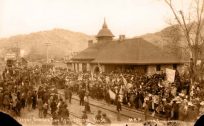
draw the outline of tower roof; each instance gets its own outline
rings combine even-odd
[[[99,31],[96,37],[98,38],[101,37],[114,37],[114,36],[110,30],[109,30],[105,20],[104,18],[104,23],[101,30]]]

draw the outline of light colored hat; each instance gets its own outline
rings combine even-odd
[[[172,100],[174,101],[178,101],[182,99],[178,96],[177,96]]]
[[[190,106],[194,106],[192,102],[188,102],[189,107]]]
[[[204,101],[203,101],[199,104],[203,106],[204,105]]]
[[[182,102],[180,101],[175,102],[178,104]]]
[[[195,100],[199,101],[201,99],[199,98],[195,98]]]
[[[187,99],[182,100],[185,102],[188,102]]]
[[[166,101],[166,98],[163,98],[162,101]]]
[[[116,86],[113,88],[118,89],[118,87]]]
[[[184,97],[185,95],[183,93],[179,93],[179,96]]]

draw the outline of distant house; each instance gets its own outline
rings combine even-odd
[[[96,37],[97,39],[97,43],[93,43],[93,41],[88,41],[88,48],[79,53],[72,58],[72,62],[70,62],[72,65],[72,70],[77,72],[86,71],[91,71],[96,72],[100,71],[105,72],[110,72],[116,69],[127,70],[127,69],[136,70],[136,71],[151,74],[157,71],[165,70],[167,68],[177,69],[181,72],[183,64],[187,61],[182,59],[182,56],[176,53],[168,52],[145,40],[141,38],[126,39],[124,35],[119,36],[119,39],[113,40],[114,34],[109,30],[105,20],[102,28],[99,32]]]
[[[19,59],[20,64],[24,66],[27,66],[28,65],[28,61],[26,59],[22,57],[22,58]]]

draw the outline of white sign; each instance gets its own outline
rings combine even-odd
[[[175,72],[177,71],[170,69],[166,68],[166,73],[167,81],[171,82],[172,84],[174,82],[175,78]]]
[[[112,91],[109,89],[109,94],[111,99],[115,100],[116,96],[116,94]]]
[[[201,60],[197,60],[196,65],[201,65],[202,60],[201,62]]]
[[[6,53],[5,60],[11,59],[15,59],[16,58],[16,54],[14,53],[8,53],[7,55]]]
[[[78,80],[83,80],[83,75],[79,75],[78,78]]]
[[[24,50],[20,50],[20,57],[24,57],[25,53],[25,51]]]

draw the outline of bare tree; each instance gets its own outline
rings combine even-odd
[[[180,45],[181,37],[180,31],[177,25],[172,25],[174,26],[171,26],[163,30],[161,35],[162,41],[163,42],[167,43],[165,44],[167,45],[163,46],[164,49],[170,53],[173,53],[180,56],[180,58],[182,58],[181,55],[179,55],[183,47]]]
[[[203,67],[203,63],[198,67],[197,63],[199,62],[197,61],[202,59],[202,58],[204,47],[204,36],[202,31],[204,24],[204,18],[203,20],[204,12],[204,0],[191,0],[191,4],[188,6],[192,7],[187,12],[183,10],[179,10],[177,9],[175,4],[173,3],[178,0],[164,0],[164,1],[168,6],[173,14],[175,18],[176,24],[178,25],[182,35],[184,36],[185,40],[185,44],[186,44],[190,54],[191,54],[191,57],[189,57],[189,59],[191,58],[190,62],[191,83],[193,85],[196,80],[196,78],[200,76],[203,71],[202,72]]]

